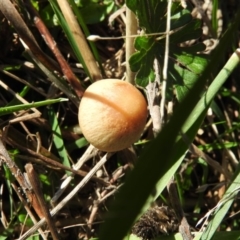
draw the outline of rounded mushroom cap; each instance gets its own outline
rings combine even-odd
[[[81,101],[78,115],[80,127],[85,138],[94,146],[100,150],[110,152],[118,151],[128,147],[133,143],[138,140],[144,128],[147,117],[147,103],[143,96],[134,86],[127,82],[114,79],[106,79],[95,82],[86,89]]]

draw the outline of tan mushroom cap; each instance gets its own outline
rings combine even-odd
[[[127,82],[115,79],[104,79],[96,82],[90,85],[86,90],[83,96],[80,104],[78,117],[81,130],[86,139],[94,146],[100,150],[108,152],[112,152],[121,150],[130,146],[130,145],[138,140],[144,128],[147,117],[147,104],[145,99],[141,93],[134,86]]]

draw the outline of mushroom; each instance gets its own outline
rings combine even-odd
[[[115,152],[126,148],[139,139],[145,125],[148,113],[146,100],[138,89],[137,89],[130,83],[116,79],[103,79],[92,84],[86,89],[80,103],[78,117],[81,130],[87,141],[100,150],[108,152]]]

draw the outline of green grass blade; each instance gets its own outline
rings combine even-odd
[[[210,240],[214,234],[217,230],[223,219],[229,210],[235,198],[239,191],[240,185],[240,165],[239,165],[236,171],[235,176],[231,184],[220,201],[219,202],[216,207],[216,209],[213,213],[214,215],[212,219],[208,222],[207,226],[200,239],[203,240]]]
[[[208,108],[217,92],[219,91],[223,84],[239,63],[239,58],[236,52],[230,58],[223,68],[219,73],[211,84],[208,89],[201,98],[201,99],[197,104],[192,112],[189,116],[186,122],[183,127],[183,132],[186,132],[191,126],[194,121],[196,121],[204,109]]]
[[[57,103],[64,101],[68,101],[68,99],[64,98],[60,98],[58,99],[46,100],[33,103],[10,106],[0,108],[0,116],[6,115],[17,111],[26,110],[33,108],[35,108],[52,104]]]
[[[91,76],[85,62],[77,45],[71,31],[68,26],[68,25],[65,20],[60,10],[56,1],[57,0],[50,0],[50,4],[51,4],[54,11],[58,18],[60,24],[62,28],[66,35],[70,45],[76,56],[79,62],[82,64],[85,71],[88,76],[91,77]]]
[[[68,155],[62,136],[61,131],[57,117],[53,109],[53,108],[50,107],[48,110],[49,119],[49,123],[51,124],[53,135],[53,141],[55,146],[62,161],[62,164],[68,167],[71,167],[70,161],[69,160]],[[70,175],[70,172],[66,172],[69,173]]]
[[[26,86],[25,85],[19,94],[22,98],[23,97],[29,92],[30,88],[31,87]],[[21,103],[16,97],[8,103],[7,106],[11,106],[16,105]]]
[[[218,1],[220,0],[214,0],[213,2],[212,17],[212,27],[215,34],[217,37],[218,25],[218,18],[217,14],[218,8]]]

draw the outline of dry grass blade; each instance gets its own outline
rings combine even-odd
[[[18,196],[20,200],[24,206],[27,212],[34,224],[38,223],[37,222],[37,221],[29,206],[28,205],[28,204],[24,198],[22,197],[21,192],[20,194],[16,185],[12,184],[12,186]],[[44,233],[42,229],[40,228],[38,229],[39,233],[43,239],[43,240],[47,240],[47,238]]]
[[[92,53],[89,48],[88,44],[84,35],[77,21],[69,4],[67,0],[59,1],[60,0],[57,1],[62,12],[75,39],[76,44],[77,44],[83,58],[83,60],[86,65],[90,76],[93,81],[100,80],[102,77],[98,66],[97,65]]]
[[[27,173],[28,179],[31,185],[39,203],[41,207],[41,211],[42,211],[47,223],[51,233],[52,237],[54,240],[58,240],[59,239],[59,235],[58,234],[54,223],[53,220],[50,215],[49,210],[45,201],[44,198],[43,194],[41,190],[41,185],[36,173],[34,169],[32,164],[26,164],[25,168]]]

